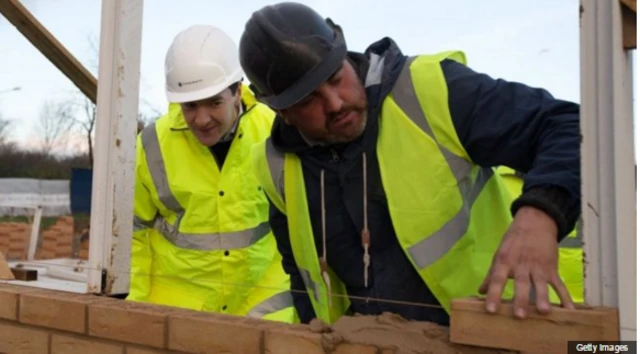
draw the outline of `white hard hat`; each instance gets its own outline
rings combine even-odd
[[[238,50],[235,42],[223,31],[213,26],[205,25],[195,25],[184,30],[175,37],[167,53],[165,61],[165,85],[168,102],[175,103],[191,102],[214,96],[224,90],[232,84],[241,80],[243,75],[238,56]]]

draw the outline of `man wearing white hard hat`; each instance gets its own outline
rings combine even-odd
[[[274,115],[270,109],[256,101],[248,87],[242,84],[242,74],[236,43],[217,27],[199,25],[186,28],[176,36],[168,51],[165,62],[166,90],[170,112],[145,129],[138,136],[134,212],[134,233],[130,292],[127,299],[213,312],[288,322],[297,321],[290,291],[289,277],[282,268],[282,260],[268,222],[268,201],[253,173],[250,155],[252,146],[269,135]]]

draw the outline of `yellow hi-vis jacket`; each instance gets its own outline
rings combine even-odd
[[[444,309],[449,313],[452,299],[478,295],[477,291],[488,272],[493,258],[512,220],[510,212],[511,197],[502,179],[497,176],[493,168],[483,168],[472,161],[458,138],[449,112],[447,86],[440,65],[442,60],[449,58],[467,64],[464,53],[457,51],[409,58],[391,92],[383,101],[380,120],[380,128],[376,149],[382,181],[396,235],[405,254]],[[254,161],[261,184],[274,204],[287,218],[293,254],[317,317],[326,323],[333,323],[348,310],[349,302],[345,286],[330,268],[323,274],[316,247],[310,219],[301,161],[296,154],[279,152],[268,139],[254,148]],[[514,285],[511,279],[504,288],[503,297],[509,299],[513,297]],[[329,286],[335,296],[329,296]]]
[[[281,267],[281,258],[268,223],[268,201],[251,168],[250,152],[253,145],[269,136],[274,114],[268,107],[257,102],[247,86],[242,89],[242,101],[245,108],[221,171],[209,149],[201,144],[188,128],[178,104],[170,104],[168,114],[144,129],[138,137],[137,149],[132,256],[130,291],[127,299],[205,311],[273,320],[292,323],[298,321],[291,296],[289,277]]]
[[[574,229],[559,245],[559,273],[574,302],[580,303],[584,302],[584,287],[583,254],[581,234],[577,232],[577,228]],[[505,166],[499,166],[496,170],[505,182],[511,194],[513,200],[517,199],[521,194],[524,181],[513,169]],[[559,304],[560,300],[554,290],[549,292],[550,300],[554,303]]]

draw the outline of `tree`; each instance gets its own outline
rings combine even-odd
[[[11,126],[11,121],[3,118],[0,114],[0,146],[4,146],[8,143],[8,139]]]
[[[66,146],[67,142],[66,137],[73,125],[73,107],[67,102],[58,102],[46,101],[43,105],[40,111],[39,124],[37,128],[42,139],[41,146],[41,151],[46,154],[51,154],[53,150],[63,150]]]
[[[89,161],[89,166],[93,166],[93,135],[97,113],[96,110],[96,105],[87,98],[86,97],[72,102],[77,110],[77,114],[73,114],[71,118],[72,124],[80,129],[85,137],[87,145],[87,153]]]

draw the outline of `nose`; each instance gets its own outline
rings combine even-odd
[[[205,106],[199,105],[198,105],[194,122],[197,127],[205,127],[209,122],[211,120],[209,116],[208,111]]]
[[[325,114],[334,114],[341,111],[343,105],[343,101],[341,97],[338,89],[329,85],[325,85],[320,88],[319,92],[324,100]]]

